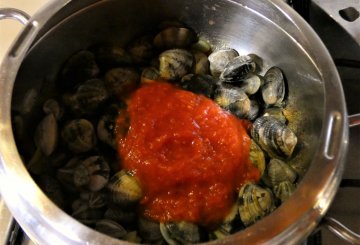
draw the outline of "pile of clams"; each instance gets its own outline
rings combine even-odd
[[[225,237],[249,226],[268,214],[288,199],[295,190],[298,177],[295,171],[287,162],[291,157],[297,144],[297,136],[288,126],[288,121],[283,112],[286,106],[287,86],[284,72],[278,67],[273,66],[265,70],[260,54],[239,54],[235,49],[229,48],[216,49],[192,30],[183,25],[167,22],[153,35],[144,35],[121,47],[111,43],[101,43],[75,53],[65,62],[58,75],[57,82],[59,94],[45,101],[42,108],[42,118],[33,135],[35,150],[23,155],[26,166],[36,181],[49,198],[71,216],[92,228],[112,237],[136,243],[169,244],[183,244],[204,242]],[[250,157],[254,165],[260,170],[262,180],[258,183],[245,183],[238,193],[238,200],[222,223],[212,231],[186,221],[166,223],[158,223],[136,214],[137,205],[142,196],[142,190],[137,180],[132,173],[122,169],[116,152],[115,123],[120,117],[124,125],[116,132],[126,136],[129,120],[125,104],[130,94],[143,84],[150,83],[156,80],[166,81],[191,92],[203,95],[213,100],[221,107],[241,119],[246,119],[252,122],[250,133],[252,139]],[[18,126],[14,117],[15,131]]]

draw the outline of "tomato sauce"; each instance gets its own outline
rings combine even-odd
[[[210,227],[221,222],[228,213],[236,199],[238,190],[243,183],[249,181],[259,181],[259,172],[251,163],[249,159],[250,139],[246,131],[250,123],[245,120],[240,120],[222,109],[210,99],[178,88],[168,83],[155,82],[144,86],[135,91],[129,101],[128,110],[130,121],[129,131],[125,137],[118,137],[118,149],[122,162],[122,167],[134,172],[140,183],[144,194],[140,204],[140,212],[148,218],[159,221],[187,221]]]

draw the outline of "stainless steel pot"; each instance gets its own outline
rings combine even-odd
[[[271,214],[249,228],[225,239],[210,244],[251,244],[255,243],[274,244],[284,243],[289,244],[299,242],[312,232],[326,212],[338,188],[343,170],[348,140],[348,122],[344,97],[339,77],[330,56],[322,43],[315,33],[294,11],[281,1],[222,0],[176,1],[156,0],[146,1],[86,0],[80,1],[59,0],[53,1],[31,18],[7,54],[0,69],[1,104],[0,109],[0,180],[1,192],[9,208],[21,226],[36,243],[43,244],[124,244],[124,243],[101,234],[83,225],[70,217],[50,201],[35,183],[27,171],[20,157],[15,143],[11,124],[12,116],[17,113],[24,119],[26,129],[31,132],[34,128],[40,104],[54,92],[55,77],[63,61],[74,52],[97,42],[110,40],[125,44],[133,37],[155,26],[162,20],[178,19],[186,23],[216,46],[230,46],[244,53],[257,53],[263,58],[265,67],[276,65],[282,68],[287,76],[289,91],[288,113],[295,119],[291,125],[297,132],[301,145],[297,154],[291,163],[303,177],[297,190],[290,199]],[[359,115],[352,118],[354,124],[359,124]],[[9,13],[2,16],[18,18],[21,14],[9,16]]]

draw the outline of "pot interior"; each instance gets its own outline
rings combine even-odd
[[[278,11],[275,5],[258,1],[229,1],[205,0],[193,1],[189,0],[177,1],[156,0],[148,1],[132,1],[128,0],[116,1],[84,1],[82,5],[71,2],[51,19],[36,39],[23,62],[18,73],[14,86],[12,104],[12,118],[15,131],[20,132],[15,134],[19,151],[27,163],[35,149],[32,135],[42,116],[41,108],[44,101],[52,97],[57,93],[56,78],[64,62],[75,52],[101,42],[109,42],[119,44],[124,46],[136,37],[156,31],[157,26],[165,20],[179,20],[196,31],[200,37],[208,40],[217,49],[224,47],[230,47],[235,49],[241,54],[255,53],[263,59],[263,74],[270,66],[278,66],[283,70],[288,85],[287,103],[285,114],[289,121],[289,125],[295,132],[298,137],[298,143],[290,163],[302,177],[305,174],[319,144],[324,110],[324,83],[308,49],[305,33],[295,28],[293,33],[289,33],[283,28],[293,24],[285,21],[286,17],[275,15]]]

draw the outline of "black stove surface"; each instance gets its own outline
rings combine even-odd
[[[310,4],[309,7],[308,21],[320,37],[328,49],[334,60],[341,78],[346,100],[349,115],[360,113],[360,47],[334,20],[315,4]],[[360,233],[360,152],[359,148],[360,144],[360,126],[350,128],[349,137],[349,146],[345,169],[341,186],[327,214],[336,219],[355,232]],[[322,228],[307,240],[306,244],[316,244],[337,245],[348,244],[331,233],[326,229]],[[360,24],[356,25],[360,28]]]

